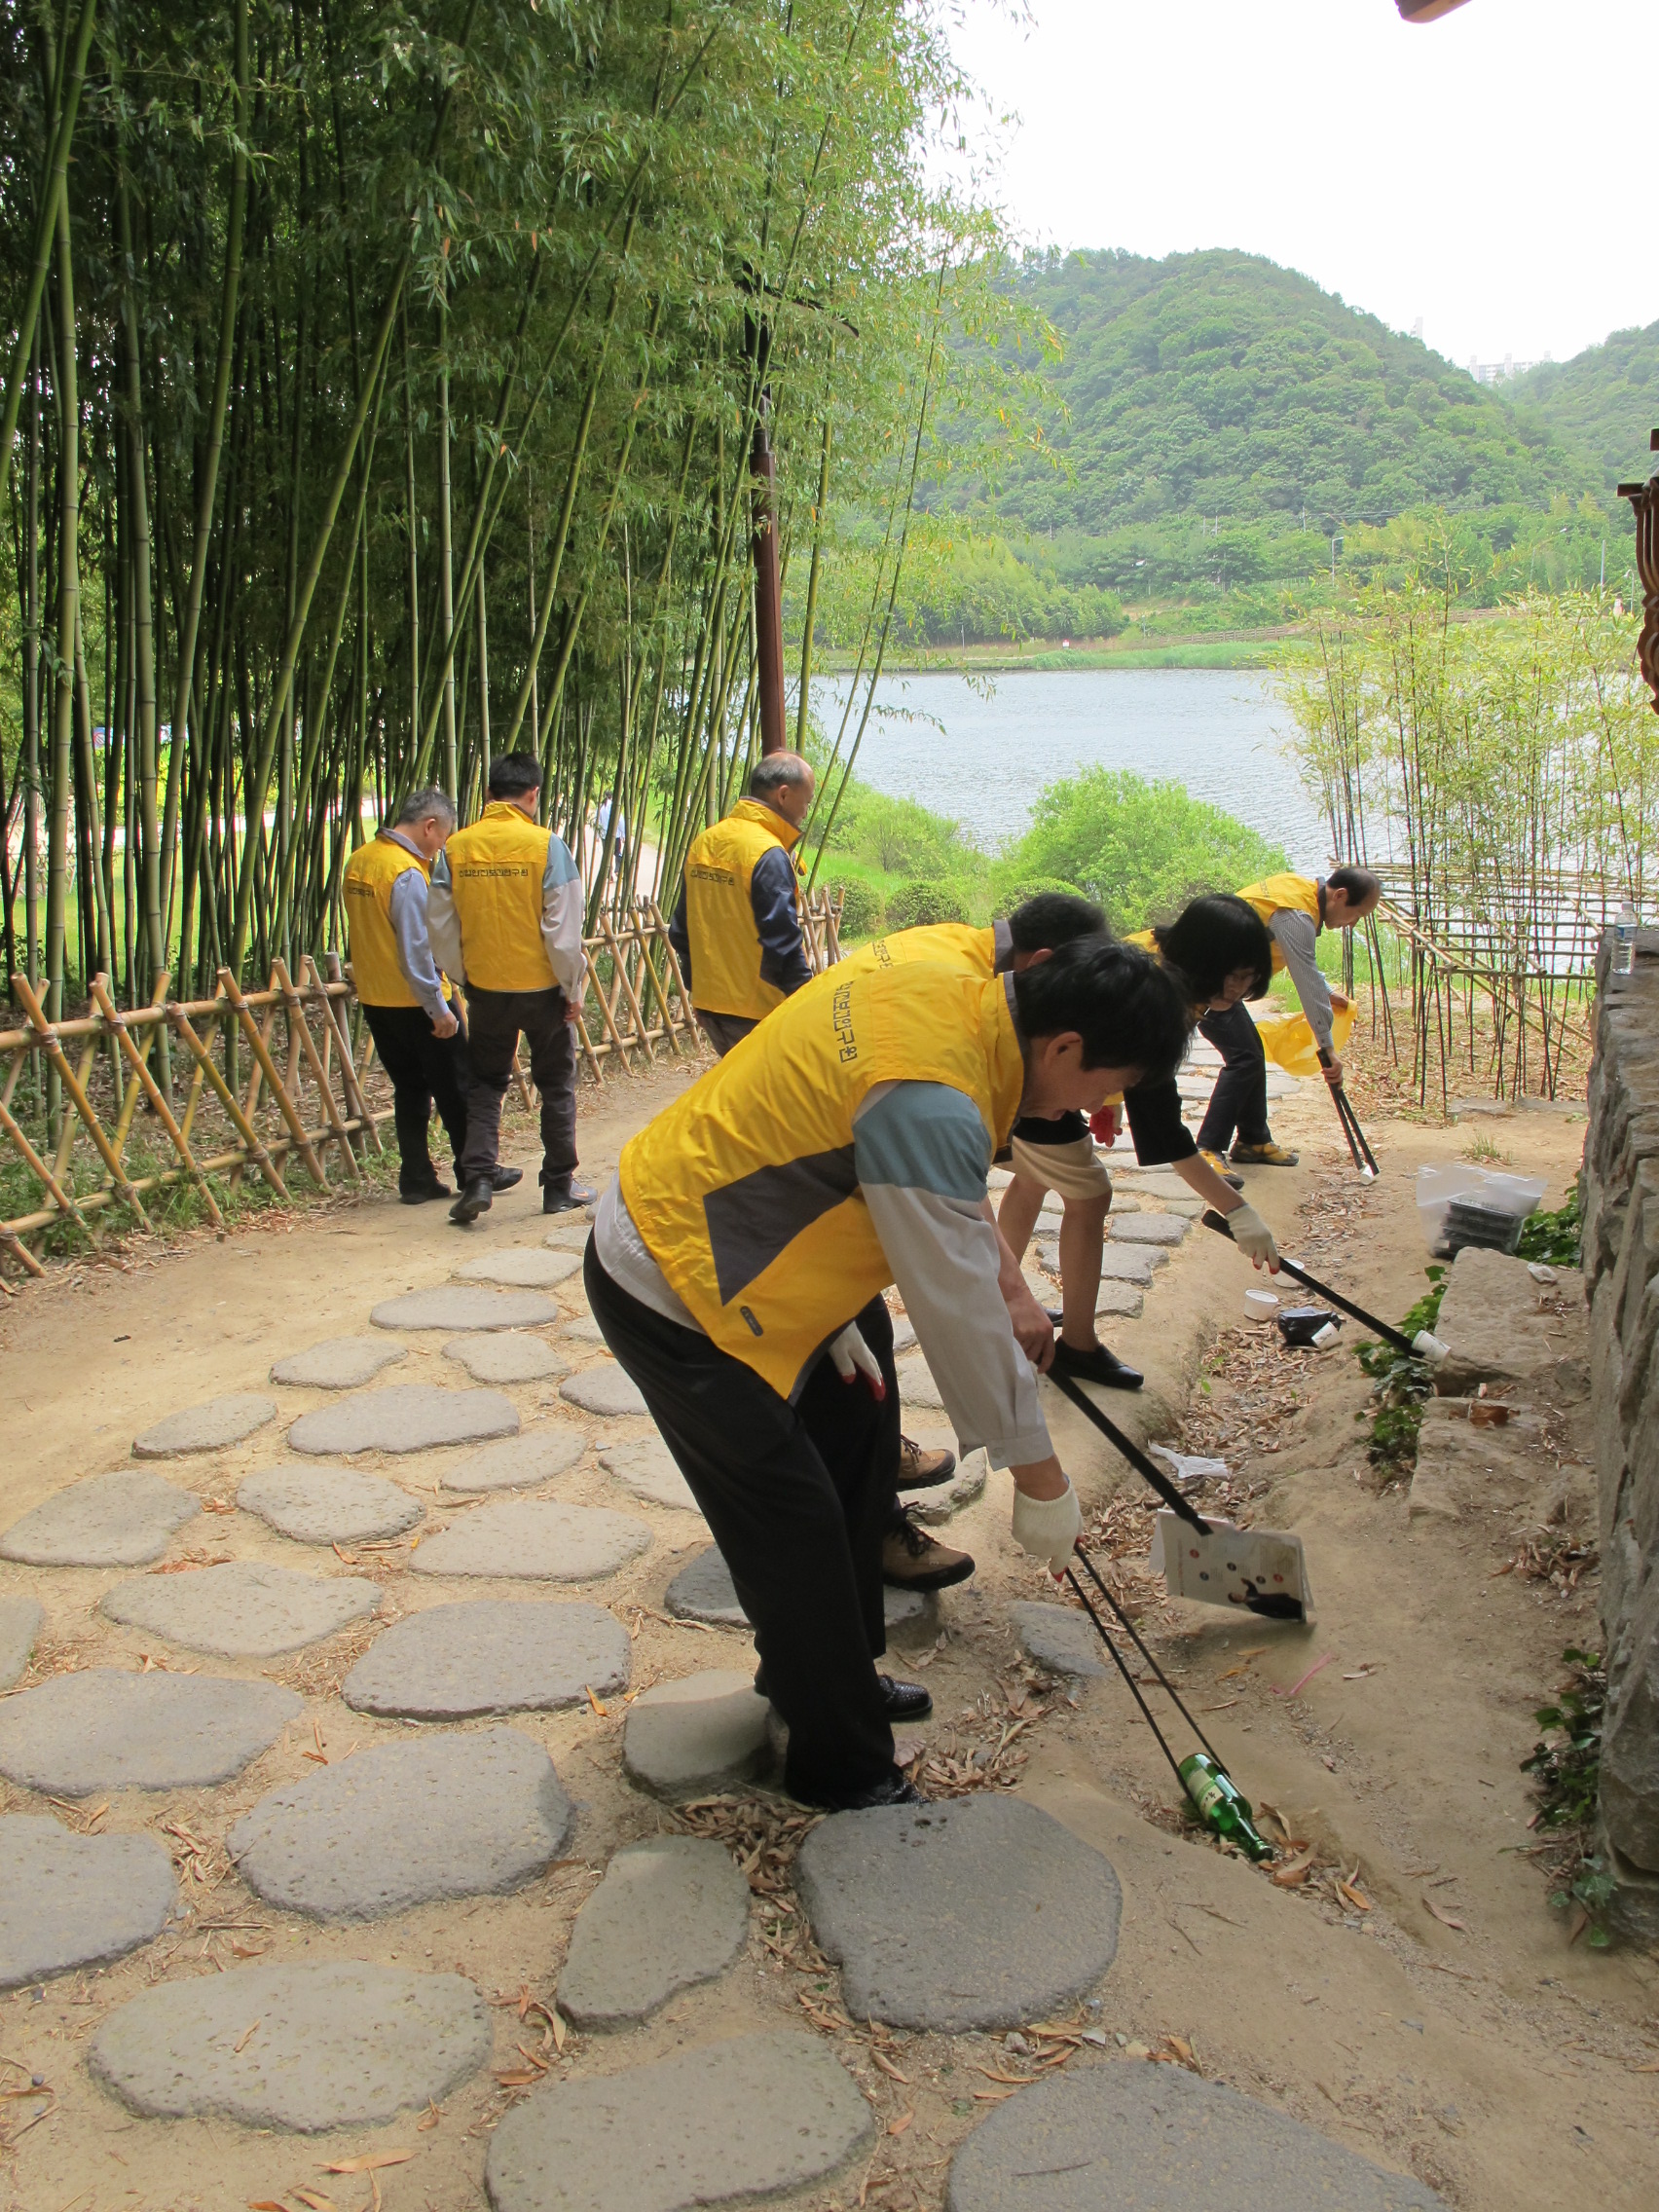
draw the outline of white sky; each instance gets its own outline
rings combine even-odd
[[[1457,362],[1568,356],[1615,329],[1659,318],[1659,256],[1653,248],[1651,158],[1639,150],[1651,126],[1651,64],[1659,39],[1656,0],[1476,0],[1431,25],[1403,24],[1391,0],[1023,0],[1030,20],[1014,24],[1003,0],[961,0],[954,52],[987,95],[988,108],[970,121],[970,153],[989,166],[989,191],[1025,243],[1124,248],[1152,256],[1212,245],[1247,249],[1298,270],[1399,330],[1422,316],[1425,343]]]

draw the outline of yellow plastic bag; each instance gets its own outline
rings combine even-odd
[[[1320,1074],[1317,1043],[1305,1014],[1298,1012],[1274,1014],[1258,1021],[1258,1031],[1267,1057],[1297,1078],[1309,1078]],[[1333,1045],[1338,1058],[1343,1054],[1353,1025],[1355,1010],[1351,1002],[1345,1005],[1333,1005]]]

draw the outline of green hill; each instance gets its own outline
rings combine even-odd
[[[1597,459],[1604,472],[1604,490],[1610,494],[1617,482],[1645,478],[1652,464],[1648,435],[1659,423],[1659,320],[1644,328],[1622,330],[1562,364],[1543,364],[1504,387],[1505,395],[1522,416],[1535,415],[1558,436],[1571,441]]]
[[[1290,271],[1239,251],[1206,251],[1153,261],[1116,252],[1077,253],[1031,264],[1016,280],[1021,296],[1055,326],[1064,351],[1044,374],[1057,404],[1050,443],[1070,468],[1062,475],[1034,459],[1011,460],[994,504],[1000,518],[1034,531],[1075,529],[1093,536],[1173,516],[1308,519],[1309,528],[1383,522],[1411,508],[1547,507],[1553,497],[1601,490],[1599,474],[1540,410],[1520,417],[1504,398],[1439,356]]]

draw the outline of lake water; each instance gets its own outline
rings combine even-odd
[[[945,671],[884,677],[858,759],[857,774],[882,793],[911,798],[960,823],[976,843],[992,850],[1018,836],[1028,825],[1033,801],[1046,785],[1092,764],[1130,770],[1151,780],[1173,780],[1282,845],[1294,866],[1314,872],[1328,865],[1328,832],[1284,746],[1291,721],[1267,676],[1243,670],[1138,670],[1022,671],[995,677],[991,688]],[[819,722],[833,736],[846,699],[846,679],[825,678],[814,684]]]

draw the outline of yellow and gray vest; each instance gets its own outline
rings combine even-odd
[[[759,1020],[785,1002],[787,994],[761,977],[761,947],[752,905],[751,881],[757,860],[776,845],[788,852],[799,841],[800,830],[761,801],[744,798],[719,822],[701,832],[690,845],[684,867],[685,922],[690,952],[693,998],[697,1007],[710,1013]]]

